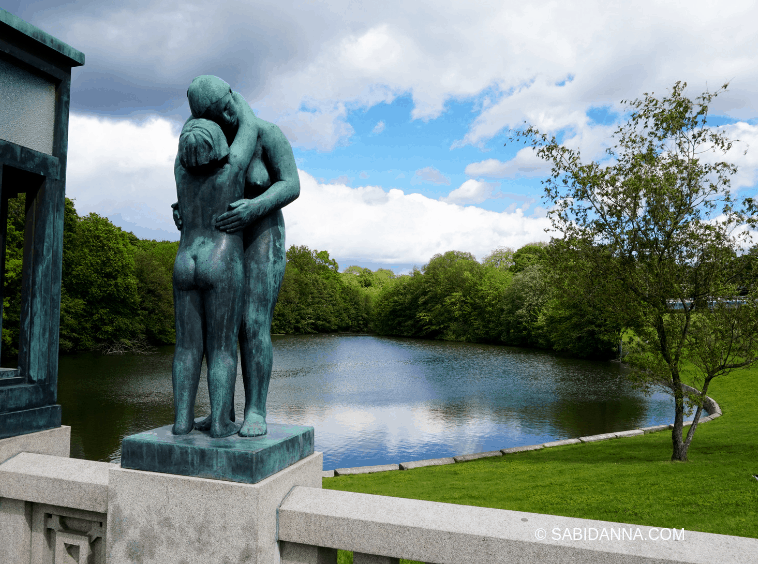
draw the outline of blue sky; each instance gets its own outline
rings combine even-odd
[[[691,97],[730,81],[730,89],[711,106],[712,123],[743,143],[728,158],[741,169],[732,184],[740,194],[754,195],[758,169],[758,36],[747,22],[758,21],[755,2],[624,2],[586,1],[582,3],[388,0],[381,2],[334,0],[306,3],[277,0],[244,1],[64,1],[6,2],[3,8],[86,53],[86,65],[73,71],[67,190],[81,214],[95,212],[142,237],[177,240],[169,206],[175,199],[172,166],[181,125],[190,114],[186,98],[187,84],[200,73],[221,76],[246,98],[258,116],[279,125],[292,144],[301,178],[301,197],[284,210],[288,243],[329,251],[343,269],[351,264],[406,270],[448,250],[469,251],[480,259],[498,246],[514,247],[549,237],[541,184],[550,167],[522,145],[504,145],[510,129],[528,122],[581,151],[584,158],[599,160],[622,115],[621,100],[641,97],[645,91],[663,95],[678,80],[687,80]]]

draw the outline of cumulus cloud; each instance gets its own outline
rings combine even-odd
[[[349,185],[351,181],[351,180],[348,176],[344,175],[341,175],[329,181],[330,184]]]
[[[465,173],[470,176],[494,178],[542,177],[550,173],[550,164],[537,156],[534,150],[530,148],[524,148],[519,150],[516,156],[509,161],[505,162],[494,159],[487,159],[476,163],[472,163],[466,166]]]
[[[411,180],[411,184],[431,183],[438,185],[450,185],[450,180],[439,171],[433,167],[429,166],[415,171],[414,176]]]
[[[173,169],[178,143],[178,127],[165,119],[153,117],[140,122],[84,116],[73,113],[70,117],[66,194],[76,200],[77,211],[81,214],[93,212],[106,216],[117,214],[142,227],[165,229],[175,237],[175,232],[170,205],[177,200]]]
[[[661,94],[677,80],[686,79],[695,93],[734,78],[730,93],[715,100],[713,110],[743,120],[753,119],[758,102],[758,68],[749,54],[758,51],[758,36],[744,23],[758,19],[757,3],[737,0],[724,4],[693,0],[684,12],[677,3],[662,4],[656,0],[611,4],[598,0],[588,0],[578,10],[574,4],[545,1],[494,4],[485,0],[424,2],[409,0],[361,3],[350,0],[328,0],[305,7],[291,1],[263,0],[248,4],[227,0],[194,0],[177,4],[170,1],[101,3],[63,3],[58,0],[42,0],[11,5],[12,12],[87,53],[87,65],[75,70],[72,100],[75,110],[129,114],[187,112],[185,93],[188,82],[198,74],[212,73],[223,77],[245,95],[265,120],[285,123],[294,145],[328,151],[353,135],[342,108],[369,108],[407,93],[413,98],[412,118],[427,120],[441,116],[448,100],[475,100],[476,117],[459,144],[480,145],[504,130],[529,122],[550,133],[565,127],[579,131],[588,127],[587,110],[598,105],[619,109],[618,102],[652,91]]]
[[[292,144],[304,149],[314,149],[324,152],[332,151],[337,145],[344,144],[354,131],[352,127],[346,120],[346,110],[343,104],[337,104],[333,107],[329,108],[320,107],[311,111],[305,110],[300,110],[279,116],[277,124],[290,142]]]
[[[708,161],[725,160],[736,165],[738,169],[736,174],[731,179],[731,187],[735,190],[748,187],[755,187],[758,180],[758,124],[749,124],[742,121],[737,123],[722,127],[724,135],[734,141],[733,148],[725,156],[718,153],[706,153],[703,159]]]
[[[359,257],[372,262],[424,264],[434,254],[454,249],[468,251],[481,258],[500,245],[518,247],[530,241],[547,239],[544,229],[550,225],[544,218],[525,217],[522,209],[510,213],[499,213],[432,199],[419,194],[406,194],[398,189],[386,190],[378,186],[349,187],[350,178],[343,176],[324,184],[305,171],[300,170],[301,196],[284,210],[287,227],[287,243],[327,250],[334,256]],[[163,118],[153,117],[140,123],[72,114],[70,123],[67,195],[75,199],[78,213],[85,214],[93,211],[109,217],[118,214],[126,221],[146,228],[164,230],[168,239],[178,239],[169,205],[176,200],[173,166],[178,140],[179,128]],[[482,182],[485,192],[492,185]]]
[[[322,184],[305,171],[300,170],[301,196],[284,210],[288,244],[307,245],[312,248],[327,249],[333,256],[360,257],[379,263],[426,263],[434,254],[454,250],[468,251],[481,259],[498,246],[520,247],[531,241],[550,239],[544,230],[551,225],[545,217],[526,217],[521,209],[510,213],[498,213],[471,206],[466,207],[429,198],[419,194],[406,194],[400,189],[385,190],[374,185],[352,188],[338,184]]]
[[[498,187],[498,183],[489,183],[478,180],[470,179],[463,183],[460,187],[452,191],[445,197],[440,198],[440,201],[455,204],[477,204],[493,197],[494,190]]]

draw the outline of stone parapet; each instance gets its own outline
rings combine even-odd
[[[336,564],[336,554],[327,550],[341,549],[372,557],[360,561],[389,563],[401,558],[440,564],[457,564],[467,562],[550,564],[581,562],[585,564],[609,564],[619,562],[642,564],[676,563],[699,564],[726,562],[733,564],[752,564],[758,560],[758,539],[539,514],[311,488],[295,487],[279,508],[279,538],[282,543],[282,564]]]
[[[0,465],[0,497],[103,513],[107,511],[108,497],[108,473],[115,465],[105,462],[98,462],[30,453],[21,453]]]
[[[22,452],[35,453],[68,458],[70,455],[70,446],[71,428],[68,426],[62,426],[57,428],[0,439],[0,464],[14,456]]]

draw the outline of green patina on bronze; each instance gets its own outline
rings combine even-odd
[[[5,63],[44,78],[55,88],[55,99],[51,154],[45,154],[0,137],[0,273],[4,275],[5,242],[7,222],[8,199],[26,193],[26,218],[22,273],[21,320],[18,364],[0,372],[0,439],[57,427],[61,425],[61,407],[56,404],[63,226],[71,72],[71,68],[84,64],[84,54],[0,8],[0,55]],[[2,324],[2,287],[0,283],[0,328]]]
[[[174,434],[187,434],[195,428],[219,438],[239,431],[240,436],[253,437],[267,434],[266,401],[273,360],[273,351],[270,335],[271,322],[286,264],[284,223],[281,208],[298,197],[300,188],[296,164],[290,144],[277,126],[257,118],[240,94],[231,90],[230,85],[216,76],[204,75],[194,79],[187,92],[192,115],[185,123],[175,164],[178,201],[174,206],[174,218],[182,234],[174,272],[175,311],[177,342],[173,372],[175,419]],[[212,410],[209,417],[193,425],[195,400],[203,355],[208,363],[208,382]],[[236,342],[239,341],[245,397],[244,419],[240,429],[234,421],[233,396],[237,365]]]
[[[254,484],[284,469],[314,452],[314,427],[269,423],[267,435],[256,437],[240,437],[235,435],[222,438],[212,438],[206,433],[196,430],[184,435],[174,435],[171,425],[127,437],[122,442],[121,468],[158,472]]]
[[[53,51],[69,59],[69,68],[75,66],[82,66],[85,62],[85,55],[62,41],[32,25],[18,17],[3,9],[0,9],[0,25],[3,32],[0,36],[6,38],[12,35],[23,35],[47,48],[48,51]]]
[[[121,467],[250,483],[256,483],[314,453],[314,429],[310,427],[266,423],[266,401],[273,359],[270,331],[273,312],[283,275],[286,259],[282,208],[299,196],[299,179],[291,146],[278,127],[257,118],[240,94],[232,91],[226,81],[207,75],[195,78],[187,91],[192,115],[183,126],[174,168],[178,200],[173,206],[175,222],[182,233],[173,273],[176,333],[177,339],[172,374],[175,414],[174,424],[123,439]],[[211,414],[202,420],[193,417],[203,358],[207,361]],[[242,426],[235,423],[234,402],[238,341],[246,399]]]

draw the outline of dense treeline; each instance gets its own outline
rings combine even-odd
[[[515,251],[506,247],[495,250],[480,263],[469,253],[454,251],[434,256],[425,266],[395,280],[379,295],[374,308],[373,327],[380,334],[450,340],[493,343],[551,349],[574,356],[590,358],[606,358],[615,355],[622,328],[621,318],[602,307],[602,280],[593,288],[578,290],[570,273],[560,272],[553,267],[557,246],[536,243],[527,245]]]
[[[351,266],[340,274],[337,262],[325,251],[312,250],[304,246],[291,246],[287,252],[287,265],[272,324],[272,333],[368,332],[422,338],[494,343],[552,349],[583,357],[613,356],[620,334],[620,322],[613,322],[602,304],[603,289],[573,276],[552,267],[551,256],[560,251],[556,245],[530,244],[515,251],[500,247],[479,263],[470,253],[452,251],[432,257],[429,263],[407,275],[395,276],[391,270]],[[172,284],[172,271],[178,243],[141,240],[94,213],[79,217],[71,200],[67,199],[65,208],[60,337],[60,351],[99,350],[105,352],[140,351],[154,345],[175,343]],[[20,308],[24,212],[24,196],[9,201],[2,353],[5,358],[17,355]]]
[[[108,219],[95,214],[79,217],[72,201],[67,198],[65,203],[60,326],[60,352],[97,349],[105,351],[139,350],[151,345],[174,343],[175,339],[171,274],[178,243],[170,242],[143,241],[113,225]],[[21,305],[21,274],[25,209],[24,194],[9,201],[9,217],[7,230],[5,292],[3,316],[2,351],[4,358],[17,356]]]
[[[337,262],[329,257],[328,251],[311,250],[304,246],[291,246],[287,252],[287,264],[272,323],[272,332],[282,334],[332,332],[363,332],[371,330],[373,304],[379,292],[386,282],[394,277],[392,271],[380,269],[376,272],[352,265],[343,273],[339,273]]]

